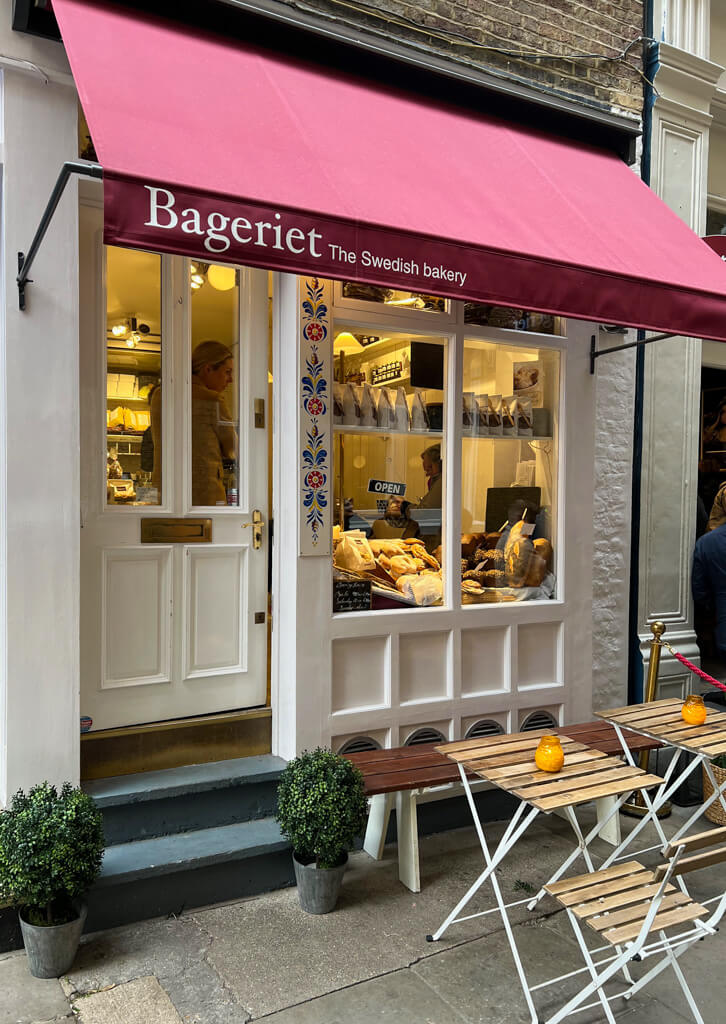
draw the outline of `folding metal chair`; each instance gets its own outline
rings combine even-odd
[[[610,1004],[615,999],[630,999],[668,967],[672,968],[696,1022],[705,1024],[678,961],[690,946],[716,932],[718,923],[726,910],[726,893],[702,904],[692,899],[685,890],[671,884],[671,879],[726,860],[726,828],[718,828],[677,840],[666,849],[667,861],[652,871],[635,860],[547,885],[546,889],[565,909],[583,955],[585,967],[532,987],[529,994],[587,972],[591,980],[560,1009],[546,1020],[546,1024],[556,1024],[573,1014],[601,1005],[607,1021],[616,1024]],[[636,980],[630,974],[629,965],[659,954],[664,954],[648,972]],[[587,947],[582,925],[588,925],[607,944],[592,950]],[[603,987],[621,973],[627,989],[607,995]],[[665,934],[684,925],[689,926],[675,934]],[[711,902],[717,904],[710,916],[707,907]],[[584,1004],[595,993],[598,1000]],[[604,952],[602,959],[593,959]]]

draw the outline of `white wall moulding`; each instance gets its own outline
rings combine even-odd
[[[512,629],[506,628],[467,628],[461,630],[461,692],[463,697],[478,697],[486,694],[505,693],[511,689],[511,641]]]
[[[695,56],[705,58],[709,57],[710,41],[710,18],[711,0],[655,0],[653,15],[654,32],[657,39],[663,40],[672,48],[677,48]]]
[[[299,359],[300,373],[299,426],[300,466],[299,551],[302,556],[329,556],[331,552],[331,462],[332,458],[331,413],[332,345],[330,311],[330,285],[317,278],[301,278],[299,282],[300,297],[299,326]]]

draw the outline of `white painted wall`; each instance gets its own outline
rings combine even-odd
[[[299,450],[297,411],[299,373],[296,279],[278,276],[275,307],[275,525],[273,643],[273,752],[287,758],[319,742],[337,748],[349,735],[371,735],[384,745],[400,745],[416,726],[434,726],[450,739],[459,738],[476,719],[491,718],[515,732],[533,709],[547,709],[563,722],[587,720],[592,710],[593,514],[596,383],[589,373],[590,325],[571,322],[566,343],[554,338],[540,344],[563,348],[558,499],[561,523],[557,553],[558,600],[458,608],[458,572],[448,572],[445,583],[452,607],[332,615],[330,557],[297,557]],[[449,551],[457,550],[461,534],[457,467],[449,458],[444,532]],[[449,394],[461,394],[460,344],[450,351]],[[447,404],[447,436],[459,438],[459,403]],[[463,337],[463,320],[441,330]]]
[[[629,584],[630,580],[632,455],[635,358],[633,349],[597,359],[595,454],[595,479],[593,509],[593,704],[596,709],[627,704]],[[604,348],[635,340],[635,331],[627,335],[599,336],[599,347]]]
[[[3,448],[2,583],[3,653],[0,670],[0,805],[17,789],[47,778],[56,782],[78,779],[79,714],[78,707],[78,504],[77,225],[76,185],[70,187],[59,208],[33,269],[26,314],[19,313],[15,283],[17,251],[27,249],[63,160],[76,158],[76,97],[61,45],[11,32],[11,1],[0,4],[0,54],[13,59],[5,64],[2,114],[4,125],[2,247],[4,267],[1,315]],[[9,70],[15,59],[30,60],[46,72]]]

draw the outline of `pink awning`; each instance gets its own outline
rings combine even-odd
[[[108,3],[54,0],[54,7],[105,179],[105,238],[108,243],[184,254],[192,257],[375,283],[450,297],[535,309],[589,320],[726,340],[726,269],[720,259],[614,154],[390,89],[234,40],[209,35]]]

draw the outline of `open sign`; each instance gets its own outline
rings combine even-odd
[[[369,479],[367,491],[371,493],[383,495],[403,497],[406,491],[406,484],[402,482],[397,482],[373,479]]]

